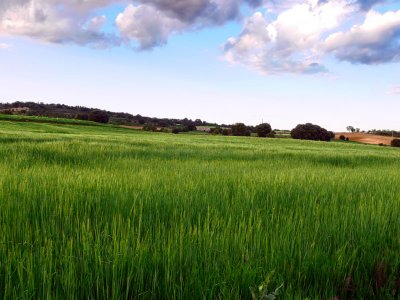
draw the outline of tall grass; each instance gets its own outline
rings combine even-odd
[[[272,292],[282,284],[279,297],[283,299],[329,299],[336,296],[363,299],[396,297],[400,275],[400,208],[399,185],[400,151],[391,148],[341,143],[305,142],[293,140],[159,134],[107,127],[98,127],[0,122],[0,298],[11,299],[251,299],[251,288],[256,288],[268,278],[265,288]]]

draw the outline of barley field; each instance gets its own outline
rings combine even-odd
[[[269,139],[180,134],[150,133],[108,126],[93,126],[0,121],[0,299],[253,299],[385,299],[397,299],[400,289],[400,151],[395,148],[336,142],[311,142],[286,139]]]

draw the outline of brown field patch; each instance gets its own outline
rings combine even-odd
[[[143,128],[143,126],[134,126],[124,125],[120,125],[120,127],[125,128],[138,130],[142,130]]]
[[[351,141],[368,144],[372,144],[379,145],[379,144],[390,145],[390,144],[393,139],[393,137],[391,137],[376,135],[365,133],[350,133],[342,132],[340,133],[336,133],[335,135],[335,139],[339,139],[340,135],[344,135],[344,136],[349,138],[350,142]]]

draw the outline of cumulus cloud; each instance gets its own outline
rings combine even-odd
[[[133,40],[139,43],[139,49],[148,49],[166,44],[170,35],[185,30],[189,30],[203,28],[209,26],[219,26],[231,20],[237,20],[240,16],[240,7],[244,2],[251,7],[255,7],[261,4],[262,0],[138,0],[140,4],[136,5],[132,4],[128,5],[124,11],[118,15],[116,22],[118,28],[126,41]]]
[[[280,10],[289,4],[289,8],[277,12],[272,10],[277,16],[270,21],[271,17],[268,10],[264,13],[259,12],[246,19],[242,32],[236,37],[229,38],[224,47],[224,56],[227,61],[234,64],[241,64],[267,74],[282,73],[310,73],[327,72],[323,64],[323,58],[332,53],[337,59],[354,63],[371,64],[377,64],[400,61],[400,11],[389,11],[385,13],[381,13],[369,8],[382,1],[378,0],[288,0],[280,3]],[[362,24],[354,24],[363,14],[366,18]],[[354,23],[352,27],[344,32],[343,29],[348,22]]]
[[[0,35],[15,36],[26,36],[46,42],[57,43],[66,43],[70,42],[82,45],[92,45],[96,47],[104,47],[110,44],[118,43],[118,39],[114,35],[106,34],[100,31],[101,27],[106,21],[105,16],[97,16],[91,17],[93,8],[99,8],[109,3],[112,0],[89,0],[85,1],[71,0],[19,0],[13,1],[5,0],[0,7]]]
[[[382,14],[372,10],[367,15],[363,24],[359,25],[354,25],[348,32],[340,32],[334,33],[327,38],[325,42],[325,47],[327,51],[331,51],[338,59],[348,61],[353,63],[372,64],[376,64],[394,61],[398,61],[400,58],[400,10],[395,12],[391,11]]]
[[[119,34],[128,43],[132,41],[138,43],[140,49],[148,49],[165,44],[171,34],[187,30],[203,28],[209,26],[219,26],[231,20],[239,19],[241,5],[245,3],[252,8],[261,4],[263,0],[130,0],[0,0],[0,35],[18,35],[27,36],[44,41],[58,43],[71,42],[81,44],[111,44],[119,42],[117,38]],[[97,10],[118,3],[127,3],[125,9],[120,13],[115,21],[118,31],[113,35],[102,33],[101,28],[108,20],[103,16],[95,16]]]
[[[170,34],[184,28],[185,26],[181,21],[167,16],[152,6],[140,5],[139,6],[129,5],[124,12],[119,14],[116,20],[116,23],[123,37],[129,41],[133,39],[139,42],[140,49],[147,49],[162,45],[166,43]]]
[[[266,16],[258,12],[246,20],[242,33],[237,37],[231,37],[225,45],[225,57],[229,62],[242,64],[256,69],[263,73],[271,74],[284,72],[297,73],[310,73],[325,72],[326,70],[319,60],[321,55],[319,43],[323,34],[338,27],[342,21],[353,9],[346,1],[332,1],[324,3],[319,3],[312,0],[295,5],[289,9],[284,11],[272,22],[268,22]]]
[[[261,4],[263,0],[140,0],[141,4],[154,6],[154,7],[173,18],[177,19],[184,23],[192,23],[197,22],[205,24],[222,24],[227,21],[234,19],[238,17],[241,4],[245,3],[251,6],[255,7]]]
[[[224,58],[232,64],[241,64],[257,70],[262,73],[271,74],[287,72],[292,73],[318,73],[327,71],[324,65],[324,57],[331,54],[339,60],[349,61],[353,63],[376,64],[396,61],[400,60],[399,52],[400,44],[400,12],[386,7],[386,12],[376,12],[374,7],[392,0],[0,0],[0,36],[25,36],[49,43],[72,43],[97,47],[104,47],[124,44],[140,50],[147,50],[166,44],[171,35],[204,28],[223,25],[230,21],[243,21],[243,29],[238,35],[228,39],[224,47]],[[121,4],[125,5],[115,19],[109,19],[99,11],[113,4]],[[115,24],[114,31],[107,30],[110,26]],[[242,11],[251,12],[246,16],[242,16]],[[244,6],[251,9],[243,10]]]

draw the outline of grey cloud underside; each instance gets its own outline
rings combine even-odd
[[[126,44],[131,45],[131,41],[136,41],[138,50],[150,50],[155,47],[165,45],[168,41],[169,36],[173,34],[181,33],[188,30],[200,29],[207,27],[220,26],[231,20],[238,20],[241,16],[240,9],[243,3],[251,7],[255,7],[261,4],[261,0],[138,0],[127,6],[117,17],[116,24]]]
[[[385,2],[385,0],[357,0],[357,2],[363,10],[368,10],[375,5],[381,3]]]
[[[400,61],[400,12],[369,14],[383,3],[393,3],[392,0],[320,0],[316,2],[308,0],[111,0],[0,0],[0,36],[27,36],[37,40],[53,43],[72,43],[102,48],[124,44],[139,50],[149,50],[167,44],[170,36],[192,30],[220,26],[232,20],[244,21],[244,27],[241,33],[224,44],[224,55],[228,61],[252,67],[264,73],[272,74],[281,73],[301,73],[310,74],[326,72],[322,59],[327,55],[332,55],[341,61],[363,64],[376,64]],[[115,20],[109,20],[104,16],[99,15],[99,10],[115,3],[124,4],[124,8]],[[254,16],[245,17],[240,14],[242,6],[253,9]],[[107,34],[103,29],[103,24],[116,24],[116,32]],[[346,22],[358,23],[350,30],[341,33],[341,26]],[[372,26],[363,26],[360,15],[370,19]],[[376,27],[373,18],[378,19]],[[259,7],[261,12],[256,12]]]
[[[144,5],[150,5],[161,11],[171,18],[177,19],[182,22],[189,24],[199,21],[207,25],[215,24],[220,25],[227,21],[232,20],[238,17],[240,13],[240,7],[243,2],[253,7],[261,6],[262,0],[221,0],[217,1],[203,0],[143,0],[141,1],[136,1]]]
[[[27,36],[45,42],[62,44],[65,43],[72,43],[84,46],[89,45],[96,48],[102,48],[121,44],[120,39],[114,34],[106,33],[101,31],[101,20],[106,17],[95,16],[94,10],[104,7],[113,2],[113,0],[89,0],[85,1],[77,0],[1,0],[0,7],[0,35],[17,36]],[[92,17],[97,24],[93,22]]]
[[[377,43],[365,44],[358,44],[356,43],[348,45],[336,50],[335,53],[336,58],[343,61],[347,61],[356,64],[363,64],[370,65],[381,64],[391,62],[396,62],[400,61],[400,29],[397,29],[395,33],[389,37],[383,39]]]
[[[386,2],[389,2],[386,0],[350,0],[349,3],[351,5],[358,5],[362,10],[366,11],[370,9],[375,5]],[[325,3],[333,0],[319,0],[319,3]]]

